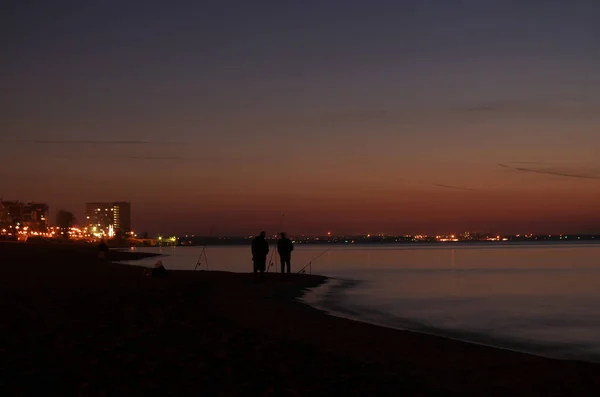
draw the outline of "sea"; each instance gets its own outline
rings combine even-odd
[[[329,282],[306,292],[301,299],[306,303],[331,315],[391,328],[430,334],[553,358],[600,362],[600,243],[541,243],[467,243],[386,245],[296,245],[292,258],[292,271],[297,272],[304,268],[306,272],[328,276]],[[201,247],[131,248],[138,251],[159,253],[163,256],[128,262],[148,267],[160,259],[167,269],[188,270],[215,270],[237,272],[252,272],[250,249],[244,246],[208,246]],[[268,258],[277,263],[276,255]],[[279,265],[268,270],[279,271]]]

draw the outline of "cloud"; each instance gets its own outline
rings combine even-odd
[[[159,142],[144,141],[138,140],[101,140],[97,141],[91,140],[34,140],[33,143],[40,144],[79,144],[102,145],[143,145],[155,143]]]
[[[162,141],[134,140],[77,140],[45,139],[21,140],[4,140],[0,142],[11,144],[20,144],[53,145],[110,145],[117,146],[122,145],[124,146],[135,145],[176,144],[184,142]]]
[[[242,120],[249,124],[263,126],[300,126],[304,128],[308,127],[337,125],[344,126],[367,125],[392,125],[401,124],[418,117],[419,115],[431,113],[427,110],[411,109],[400,108],[398,109],[358,108],[343,108],[335,110],[305,111],[298,110],[296,111],[274,114],[242,114],[237,120]]]
[[[466,187],[449,185],[439,184],[433,184],[433,186],[450,189],[466,191],[477,191],[477,189],[470,188]]]
[[[321,113],[316,116],[316,120],[327,122],[368,122],[381,120],[382,121],[387,121],[396,120],[400,116],[396,113],[383,109],[345,109],[347,110],[334,111]]]
[[[177,156],[128,156],[126,157],[131,159],[150,160],[186,160],[186,158],[185,157]],[[202,158],[197,158],[200,159]]]
[[[474,107],[468,107],[463,110],[466,112],[473,112],[490,113],[498,111],[499,109],[495,107],[491,106],[478,106]]]
[[[88,155],[61,155],[57,156],[50,156],[50,158],[71,161],[83,162],[84,161],[99,161],[122,162],[127,161],[134,162],[138,161],[141,162],[152,161],[158,164],[161,162],[167,162],[171,164],[188,164],[191,166],[195,163],[209,164],[210,163],[217,163],[220,165],[226,165],[243,166],[250,165],[254,166],[259,165],[270,165],[277,164],[282,165],[281,161],[275,159],[267,158],[228,157],[208,156],[204,157],[202,156],[194,157],[178,156],[126,155],[120,156],[110,155],[106,156]]]
[[[562,99],[515,99],[513,100],[493,100],[464,107],[458,110],[466,113],[493,114],[533,114],[555,116],[553,115],[572,116],[593,115],[597,113],[598,109],[598,105],[584,100]]]
[[[548,164],[548,163],[533,161],[517,161],[515,162],[511,162],[511,164]]]
[[[595,171],[579,172],[571,170],[567,170],[559,168],[538,168],[515,166],[500,163],[499,165],[500,167],[520,172],[525,172],[529,173],[549,175],[568,178],[600,180],[600,173]]]
[[[219,157],[195,157],[173,156],[130,156],[126,155],[122,156],[72,156],[59,156],[56,158],[67,160],[75,160],[79,161],[84,160],[145,160],[159,161],[161,160],[172,161],[200,161],[204,162],[211,161],[235,161],[231,158]]]

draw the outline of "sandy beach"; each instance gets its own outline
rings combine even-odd
[[[38,245],[0,242],[0,374],[0,396],[186,396],[190,395],[237,396],[403,395],[418,396],[458,395],[487,396],[600,396],[600,364],[554,360],[431,336],[379,327],[328,316],[295,300],[305,288],[316,286],[326,280],[320,276],[292,275],[285,278],[269,273],[262,283],[254,283],[251,275],[220,272],[169,272],[165,278],[145,277],[141,268],[96,260],[96,247],[64,245]],[[133,259],[134,253],[124,252],[113,255],[111,259]]]

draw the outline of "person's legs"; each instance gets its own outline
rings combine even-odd
[[[281,273],[284,274],[285,272],[285,259],[284,257],[280,257],[281,269]]]
[[[287,272],[289,275],[291,272],[291,258],[286,258]]]

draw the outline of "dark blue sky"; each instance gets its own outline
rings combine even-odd
[[[136,228],[168,232],[195,231],[219,213],[226,233],[275,226],[281,209],[288,212],[297,231],[315,232],[333,227],[344,231],[399,232],[485,228],[589,229],[598,220],[600,124],[600,5],[593,1],[352,1],[167,1],[11,1],[2,5],[0,97],[1,157],[16,166],[0,170],[3,182],[0,194],[6,198],[49,201],[54,210],[64,206],[81,216],[84,201],[132,200]],[[565,210],[562,205],[568,196],[578,210]]]

